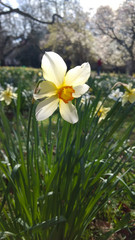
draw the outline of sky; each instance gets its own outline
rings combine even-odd
[[[125,1],[123,0],[80,0],[80,3],[84,10],[84,11],[88,11],[91,7],[95,13],[96,11],[96,9],[101,6],[109,5],[112,9],[116,10],[119,6],[121,4]],[[13,7],[17,7],[17,5],[16,0],[8,0],[10,4],[12,4]]]
[[[90,7],[91,8],[92,8],[95,13],[97,9],[97,8],[101,6],[105,6],[109,5],[113,10],[117,10],[115,9],[119,8],[120,4],[121,4],[125,1],[123,0],[80,0],[80,3],[84,10],[84,11],[88,11]]]

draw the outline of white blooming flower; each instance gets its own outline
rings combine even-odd
[[[81,103],[86,104],[91,103],[90,98],[90,94],[86,93],[86,94],[82,96],[81,101]]]
[[[85,84],[88,79],[90,75],[90,67],[89,63],[84,63],[80,66],[75,67],[67,72],[67,67],[63,59],[57,54],[53,52],[46,52],[43,57],[41,66],[43,71],[43,76],[46,81],[41,82],[38,87],[38,92],[33,95],[35,99],[45,99],[39,103],[36,109],[36,120],[40,121],[44,120],[51,116],[58,107],[59,106],[60,113],[63,119],[70,123],[76,123],[78,120],[78,116],[76,108],[71,102],[74,98],[78,98],[89,90],[89,86]]]
[[[126,85],[128,84],[123,85],[126,90],[122,98],[122,105],[123,107],[125,103],[129,101],[131,103],[135,102],[135,88],[132,88],[132,84],[130,83],[131,84]]]
[[[1,90],[0,97],[0,101],[6,101],[4,102],[8,105],[11,103],[12,99],[16,99],[17,98],[17,94],[15,93],[14,92],[14,88],[12,86],[8,85],[7,84],[7,89],[2,91]]]
[[[123,92],[121,92],[119,88],[115,90],[111,90],[113,91],[108,95],[109,98],[114,100],[117,101],[119,99],[120,102],[121,100],[122,95],[123,97]]]
[[[107,108],[103,107],[102,103],[103,102],[99,101],[96,108],[96,113],[99,118],[99,122],[98,120],[99,123],[103,118],[104,120],[107,114],[109,110],[110,112],[110,107]]]

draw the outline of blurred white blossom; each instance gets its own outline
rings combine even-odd
[[[15,89],[10,85],[7,85],[7,86],[6,90],[1,91],[0,96],[0,101],[6,101],[4,102],[8,105],[11,103],[12,99],[16,99],[17,97],[17,93],[15,93]]]
[[[120,102],[121,100],[122,95],[123,97],[123,92],[121,92],[119,88],[115,90],[111,90],[113,91],[108,95],[109,98],[114,100],[117,101],[119,99]]]

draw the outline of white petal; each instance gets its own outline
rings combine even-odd
[[[0,96],[0,101],[3,101],[4,99],[4,97],[2,93]]]
[[[17,98],[17,94],[16,93],[12,93],[12,98],[15,99]]]
[[[84,63],[80,66],[78,66],[68,71],[65,78],[65,84],[68,86],[78,86],[83,84],[87,81],[90,76],[91,69],[90,68],[90,64],[88,63]]]
[[[58,87],[63,83],[65,74],[66,74],[67,68],[67,67],[64,61],[57,53],[51,52],[45,52],[42,59],[41,66],[43,70],[43,75],[46,81],[47,80],[53,82],[56,86],[57,87]]]
[[[135,92],[133,93],[131,94],[133,95],[129,95],[129,102],[131,103],[135,102]]]
[[[44,81],[40,83],[38,89],[39,87],[39,93],[33,94],[34,99],[40,99],[45,97],[49,97],[57,94],[57,89],[55,85],[51,82],[47,81]]]
[[[36,109],[36,117],[37,121],[41,121],[46,119],[52,115],[56,109],[57,109],[59,100],[58,100],[57,96],[53,96],[49,98],[48,98],[43,101],[39,103]]]
[[[6,98],[5,101],[7,105],[11,105],[10,104],[12,100],[11,98]]]
[[[76,98],[80,97],[82,95],[88,91],[89,87],[87,84],[82,84],[84,85],[81,85],[74,87],[75,93],[72,94],[73,97]]]
[[[60,113],[63,119],[68,122],[73,124],[77,122],[78,120],[78,116],[76,108],[71,102],[71,101],[68,103],[64,103],[63,99],[62,101],[61,99],[59,104],[60,112]]]

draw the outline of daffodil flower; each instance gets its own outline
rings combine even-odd
[[[107,114],[110,109],[109,107],[107,108],[103,107],[102,103],[103,102],[99,101],[96,108],[96,113],[99,118],[99,122],[98,120],[99,123],[103,118],[104,120]]]
[[[135,102],[135,88],[132,88],[132,84],[131,83],[127,85],[128,84],[125,84],[123,85],[126,90],[122,98],[122,105],[123,107],[125,103],[129,101],[131,103]]]
[[[82,104],[87,104],[91,103],[90,98],[91,98],[90,94],[86,93],[86,94],[82,96],[81,101]]]
[[[121,100],[122,95],[123,97],[123,92],[121,92],[119,88],[115,90],[111,90],[113,91],[108,95],[109,98],[114,100],[117,101],[119,99],[120,102]]]
[[[6,90],[2,91],[1,90],[0,97],[0,101],[6,101],[4,102],[8,105],[11,103],[12,99],[16,99],[17,98],[17,94],[13,92],[14,90],[12,86],[8,85]]]
[[[74,67],[76,68],[70,69],[67,73],[67,67],[64,61],[57,53],[51,52],[45,52],[42,59],[41,65],[43,72],[43,76],[45,80],[40,83],[38,87],[38,92],[33,95],[34,99],[45,99],[39,103],[36,109],[36,118],[39,122],[46,119],[53,114],[58,107],[59,106],[60,113],[63,119],[70,123],[75,124],[78,120],[78,116],[76,108],[72,103],[73,98],[78,98],[82,95],[88,91],[89,87],[85,82],[87,81],[90,75],[90,67],[89,63],[84,63],[80,66]]]

